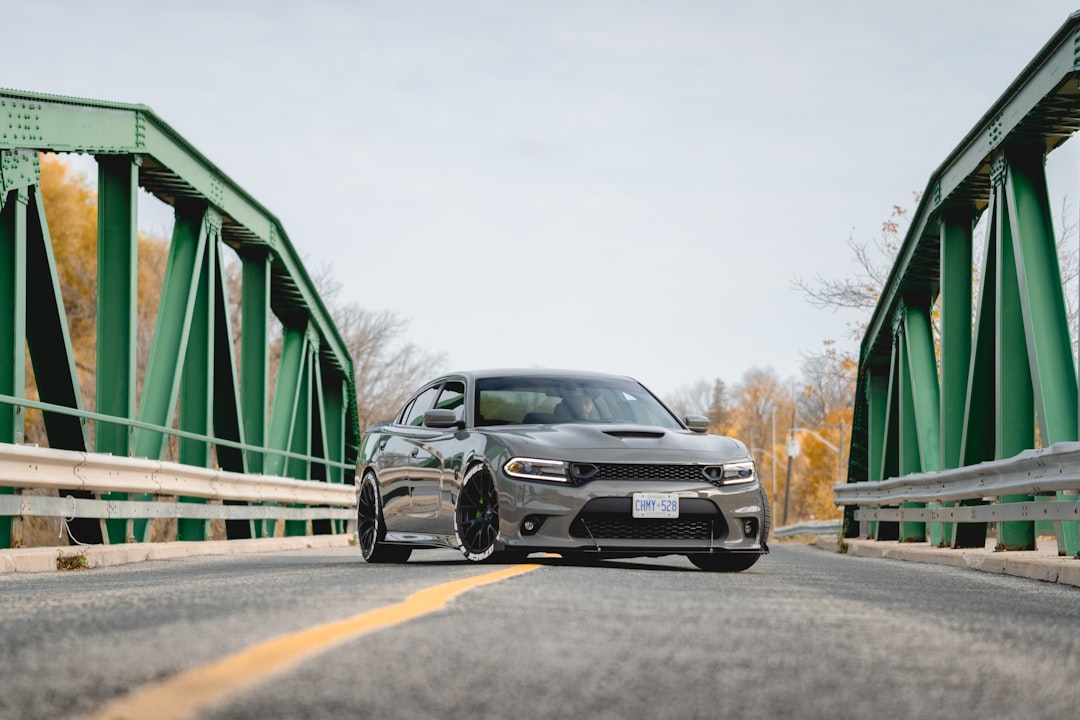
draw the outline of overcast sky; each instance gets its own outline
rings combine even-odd
[[[782,378],[797,376],[803,357],[827,339],[845,340],[856,316],[813,309],[791,285],[795,277],[842,276],[855,270],[846,241],[876,238],[894,203],[913,208],[912,192],[923,190],[930,175],[1080,3],[1071,1],[731,2],[696,0],[489,0],[82,2],[4,2],[4,87],[147,105],[279,218],[309,269],[331,263],[346,301],[409,318],[408,340],[446,356],[446,369],[509,366],[565,367],[627,373],[665,395],[701,379],[737,383],[749,367],[772,367]],[[1052,192],[1076,206],[1077,153],[1072,141],[1050,157]],[[140,219],[146,230],[159,230],[162,220],[148,209]]]

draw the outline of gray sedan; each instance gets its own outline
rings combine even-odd
[[[452,373],[425,384],[408,400],[393,421],[369,430],[363,439],[358,470],[358,540],[367,562],[405,562],[415,548],[456,547],[471,561],[520,559],[533,552],[553,552],[577,560],[684,554],[700,569],[731,572],[748,569],[767,551],[768,503],[747,447],[736,439],[707,434],[707,421],[700,417],[679,418],[638,381],[614,375],[529,369]]]

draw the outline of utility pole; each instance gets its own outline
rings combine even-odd
[[[791,426],[789,440],[787,446],[788,461],[783,514],[782,525],[787,525],[790,499],[790,494],[793,464],[794,458],[798,453],[798,447],[795,439],[796,425],[796,404],[794,390],[792,393],[792,407]]]

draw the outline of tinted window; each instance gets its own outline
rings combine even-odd
[[[464,420],[464,407],[465,393],[464,383],[460,381],[449,381],[445,383],[436,403],[435,407],[441,409],[450,409],[454,411],[456,419],[460,420]]]
[[[477,425],[522,424],[539,424],[573,422],[622,423],[655,426],[674,429],[682,426],[656,398],[637,382],[622,378],[575,378],[528,376],[477,379]]]
[[[426,389],[416,396],[416,397],[403,412],[400,424],[416,426],[420,426],[423,421],[424,414],[434,406],[436,398],[438,397],[440,386],[437,385]]]

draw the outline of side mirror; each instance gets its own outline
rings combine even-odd
[[[426,412],[424,417],[423,424],[426,427],[436,429],[459,428],[464,428],[464,422],[457,419],[453,410],[445,409],[431,409]]]
[[[708,432],[709,428],[709,422],[706,417],[697,415],[689,415],[684,418],[684,420],[688,428],[694,432],[703,434]]]

